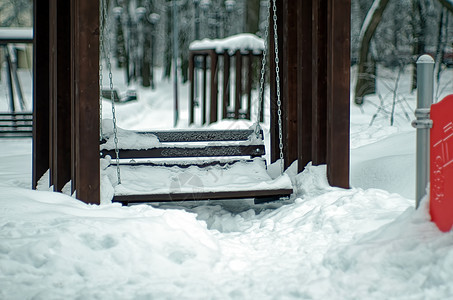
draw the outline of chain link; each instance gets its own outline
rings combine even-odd
[[[284,169],[283,141],[282,124],[281,95],[280,91],[279,60],[278,38],[277,29],[277,13],[276,0],[273,0],[273,16],[274,42],[275,48],[276,80],[276,87],[278,112],[278,119],[279,139],[280,161],[281,172],[283,175]]]
[[[109,75],[109,83],[111,98],[112,110],[113,126],[114,140],[116,159],[116,164],[117,176],[118,184],[121,184],[120,168],[119,159],[118,135],[117,130],[117,124],[114,97],[113,81],[111,61],[110,56],[111,50],[111,46],[110,39],[101,38],[104,43],[107,43],[107,50],[105,46],[103,46],[104,54],[104,58],[106,59],[107,67]],[[103,19],[105,20],[106,26],[103,26],[103,30],[110,24],[108,23],[109,19],[107,15],[107,7],[105,1],[107,0],[102,0],[101,8],[103,12]],[[105,35],[105,30],[101,33],[101,37]]]
[[[266,60],[267,62],[266,56],[267,58],[268,47],[267,42],[269,34],[270,11],[271,8],[270,1],[270,0],[266,3],[268,4],[267,16],[265,25],[264,42],[264,46],[262,58],[261,69],[260,87],[259,92],[259,98],[257,114],[257,119],[255,129],[255,133],[257,138],[259,139],[261,130],[260,122],[262,107],[264,91],[265,78]]]

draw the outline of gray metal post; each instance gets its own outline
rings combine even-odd
[[[429,171],[430,137],[429,133],[432,126],[432,122],[429,117],[430,107],[433,101],[433,87],[434,61],[432,57],[428,55],[422,55],[417,61],[417,108],[415,112],[416,120],[411,124],[417,129],[416,138],[417,142],[416,155],[416,208],[418,208],[422,199],[426,194],[426,190],[429,180]]]

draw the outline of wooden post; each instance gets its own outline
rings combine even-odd
[[[280,152],[279,147],[279,140],[278,117],[277,97],[276,74],[275,51],[274,53],[275,45],[273,25],[274,25],[273,21],[272,21],[274,14],[272,10],[269,30],[269,58],[270,80],[270,109],[271,113],[270,120],[270,135],[271,161],[272,163],[279,159]],[[276,10],[277,22],[278,48],[280,52],[279,57],[280,62],[279,65],[281,76],[282,70],[282,59],[283,38],[282,40],[283,32],[283,25],[282,2],[277,0],[277,12]]]
[[[260,116],[260,122],[264,122],[264,116],[265,100],[265,87],[264,85],[261,97],[262,101],[261,102],[261,112],[259,118]],[[263,77],[264,82],[266,82],[266,78],[265,73]]]
[[[298,134],[297,130],[298,120],[297,121],[298,113],[298,81],[297,77],[298,61],[297,42],[298,38],[297,33],[297,25],[298,21],[297,10],[297,1],[283,0],[281,3],[283,26],[283,35],[279,37],[283,38],[283,46],[281,50],[282,73],[281,78],[282,108],[283,126],[284,150],[285,169],[298,158]]]
[[[297,1],[297,47],[298,51],[297,58],[297,92],[298,98],[297,105],[298,159],[298,171],[301,172],[304,168],[312,159],[312,83],[312,79],[315,74],[312,67],[312,1]]]
[[[210,62],[211,80],[210,85],[211,83],[211,89],[210,114],[210,123],[218,122],[217,121],[218,117],[218,56],[215,50],[211,50],[210,53]]]
[[[195,97],[195,54],[191,51],[189,51],[189,79],[190,85],[189,106],[189,125],[193,124],[194,122]]]
[[[349,188],[349,125],[350,115],[349,111],[350,93],[350,0],[328,0],[328,55],[327,64],[328,68],[327,75],[328,88],[327,95],[327,117],[328,121],[327,134],[328,139],[327,152],[327,172],[329,183],[334,186]]]
[[[49,122],[50,129],[49,132],[49,168],[50,174],[49,183],[50,187],[54,185],[54,180],[57,176],[57,168],[53,165],[57,162],[53,159],[57,156],[54,152],[57,148],[55,144],[55,138],[54,134],[56,131],[56,118],[57,88],[57,70],[57,53],[56,55],[57,47],[57,0],[50,0],[49,3],[49,70],[48,74],[49,82]]]
[[[33,142],[32,187],[36,188],[39,180],[49,168],[49,84],[49,79],[47,75],[49,71],[49,0],[34,0],[33,8],[34,10],[34,33],[33,62],[34,66],[33,71]]]
[[[235,119],[239,119],[240,109],[241,111],[242,105],[242,56],[240,52],[240,50],[237,50],[235,54],[235,59],[236,67],[235,74],[236,78],[235,91],[235,105],[234,112],[235,116],[234,117]]]
[[[226,49],[223,55],[224,59],[224,64],[223,85],[223,97],[222,118],[224,119],[228,118],[228,108],[230,104],[230,57],[227,50]]]
[[[54,185],[54,190],[61,192],[65,184],[71,180],[71,171],[70,167],[71,157],[71,140],[69,135],[71,128],[71,85],[69,76],[70,72],[70,10],[69,3],[65,1],[60,2],[56,0],[49,1],[49,95],[50,123],[49,156],[50,168],[50,185]]]
[[[71,0],[71,33],[73,54],[72,63],[73,70],[72,75],[73,88],[72,93],[72,102],[74,119],[72,123],[74,138],[75,163],[73,159],[75,167],[75,187],[77,198],[87,203],[100,204],[100,181],[99,146],[99,75],[98,71],[99,65],[99,0]]]
[[[206,118],[207,112],[206,108],[207,104],[207,55],[203,55],[203,85],[202,104],[202,123],[203,125],[206,124]]]
[[[70,181],[71,177],[70,163],[71,161],[71,139],[69,133],[71,129],[71,91],[70,70],[70,54],[71,50],[70,39],[70,6],[68,1],[58,1],[57,8],[57,53],[56,84],[57,92],[53,110],[56,114],[55,119],[55,125],[53,135],[55,140],[53,153],[55,154],[53,166],[57,173],[53,180],[55,190],[61,192],[65,184]]]
[[[253,53],[251,50],[248,54],[247,61],[248,61],[247,68],[247,107],[245,119],[252,120],[251,117],[252,96],[252,84],[253,78],[252,80],[253,70],[252,66],[253,58]]]
[[[314,0],[312,8],[313,10],[313,15],[312,19],[313,23],[312,28],[313,32],[312,37],[312,111],[312,161],[313,165],[317,165],[326,164],[327,138],[327,1]]]

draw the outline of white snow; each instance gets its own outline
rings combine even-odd
[[[116,167],[111,165],[101,173],[105,174],[114,187],[116,195],[139,194],[153,193],[153,194],[176,193],[192,193],[230,191],[263,190],[293,188],[289,176],[285,174],[274,180],[266,171],[265,161],[259,159],[255,159],[250,162],[241,161],[233,164],[228,164],[224,166],[212,166],[200,168],[196,166],[192,166],[185,168],[156,166],[152,167],[148,166],[135,166],[123,165],[120,167],[121,173],[121,184],[117,186]],[[201,159],[194,159],[195,163]]]
[[[362,109],[351,106],[351,189],[332,188],[327,184],[326,167],[307,165],[303,173],[295,174],[293,165],[286,175],[290,177],[296,191],[290,200],[258,205],[245,201],[228,201],[160,204],[155,206],[141,205],[122,207],[118,204],[86,205],[65,194],[31,190],[31,141],[0,139],[0,299],[449,299],[453,298],[453,232],[442,233],[430,221],[426,198],[419,210],[414,209],[414,132],[399,105],[395,117],[395,126],[389,126],[389,116],[381,110],[370,127],[370,119],[378,111],[379,97],[373,96],[367,99]],[[172,123],[171,84],[163,81],[155,92],[139,91],[139,101],[117,105],[118,125],[126,129],[155,129],[170,128]],[[213,124],[214,128],[249,128],[249,122],[224,121]],[[415,95],[406,90],[411,76],[409,72],[400,86],[410,106],[414,105]],[[204,186],[214,185],[215,177],[196,180]],[[237,181],[243,180],[246,171],[238,164]],[[158,175],[147,178],[156,185],[165,175]],[[111,186],[103,189],[106,199],[114,192]],[[109,117],[109,103],[103,102],[105,119]],[[453,75],[451,68],[444,79],[450,83]],[[181,116],[187,115],[187,104],[183,102]],[[444,92],[453,93],[451,83]],[[385,95],[382,84],[378,82],[378,89]],[[186,117],[177,126],[185,127]],[[184,91],[181,99],[188,99]],[[265,123],[265,136],[269,129]]]
[[[0,40],[5,39],[18,39],[29,40],[33,39],[33,28],[24,28],[4,27],[0,27]]]
[[[234,54],[237,50],[244,51],[252,51],[256,53],[259,53],[264,50],[264,41],[260,38],[255,35],[248,33],[243,33],[228,37],[224,39],[204,39],[200,41],[195,41],[190,44],[189,47],[190,50],[198,50],[215,49],[217,53],[223,53],[226,49],[230,55]]]

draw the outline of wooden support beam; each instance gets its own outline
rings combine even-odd
[[[327,117],[328,121],[327,134],[328,139],[327,152],[327,172],[329,183],[334,186],[349,188],[349,125],[350,115],[349,111],[350,99],[350,4],[350,0],[328,0],[328,55],[327,64],[328,68],[327,77],[328,88],[327,95]]]
[[[189,52],[189,79],[190,85],[189,106],[189,125],[193,124],[194,122],[195,99],[195,86],[196,82],[195,77],[195,55],[193,52]]]
[[[75,188],[77,198],[87,203],[100,204],[100,187],[99,134],[99,76],[98,72],[99,64],[99,0],[71,0],[71,14],[72,62],[73,71],[72,76],[73,85],[72,96],[72,102],[74,118],[72,125],[74,138],[75,163],[73,159],[75,169]]]
[[[207,114],[207,56],[205,55],[203,55],[203,82],[202,106],[202,123],[203,125],[206,124]]]
[[[56,76],[56,86],[57,92],[53,110],[56,114],[54,120],[55,123],[53,135],[54,139],[54,148],[53,152],[55,156],[53,166],[56,173],[53,179],[55,190],[61,192],[65,184],[71,180],[71,171],[70,167],[71,157],[71,139],[69,133],[71,129],[71,91],[70,70],[70,55],[67,55],[71,52],[70,35],[70,6],[68,1],[58,1],[57,8],[57,46],[56,57],[57,61]]]
[[[57,0],[50,0],[49,5],[49,71],[48,75],[49,79],[49,124],[50,128],[49,133],[49,168],[50,172],[49,185],[54,186],[54,180],[57,176],[56,162],[55,161],[57,148],[54,134],[56,131],[56,124],[57,82],[57,7]]]
[[[222,102],[223,100],[222,113],[222,118],[224,119],[228,118],[228,108],[230,105],[230,57],[227,50],[226,49],[223,55],[224,68],[223,81],[223,97]]]
[[[217,122],[218,116],[218,56],[214,49],[210,52],[210,63],[211,79],[210,83],[211,85],[210,110],[210,123],[214,123]]]
[[[301,172],[304,168],[312,159],[312,90],[313,78],[317,74],[313,71],[312,64],[312,1],[297,1],[297,47],[298,51],[297,58],[297,93],[298,97],[297,104],[297,109],[298,163],[298,171]]]
[[[235,60],[236,66],[235,75],[236,79],[235,90],[235,103],[234,112],[235,116],[234,117],[235,119],[239,119],[240,109],[241,111],[242,105],[242,56],[240,52],[240,50],[237,50],[235,54]]]
[[[312,161],[313,165],[317,165],[326,164],[327,138],[327,2],[320,0],[314,0],[312,6],[312,28],[313,32],[312,37]]]
[[[275,61],[276,57],[274,49],[275,49],[275,37],[273,28],[274,24],[273,21],[274,13],[272,10],[269,31],[269,58],[270,80],[270,135],[271,161],[272,163],[279,159],[280,152],[279,147],[279,139],[278,116],[277,95],[276,72],[276,63]],[[282,71],[281,67],[282,67],[281,53],[283,48],[283,21],[282,4],[281,0],[276,2],[277,8],[276,14],[277,18],[277,29],[279,56],[279,60],[280,76]]]
[[[252,64],[253,62],[253,53],[254,52],[250,51],[247,56],[247,104],[247,108],[245,118],[249,120],[253,120],[251,119],[252,91],[252,86],[253,78],[252,80],[253,72]]]
[[[298,1],[284,0],[281,3],[283,26],[283,35],[279,35],[283,40],[283,46],[281,50],[282,73],[281,78],[282,106],[283,126],[284,150],[285,169],[298,158],[298,108],[297,110],[299,97],[298,92],[298,57],[297,46],[298,40],[297,31],[298,20],[297,11]]]
[[[33,128],[32,187],[36,188],[39,180],[49,168],[49,101],[49,79],[47,75],[49,71],[49,0],[34,0],[33,6],[34,12],[34,33],[33,62],[34,66],[33,71]]]

